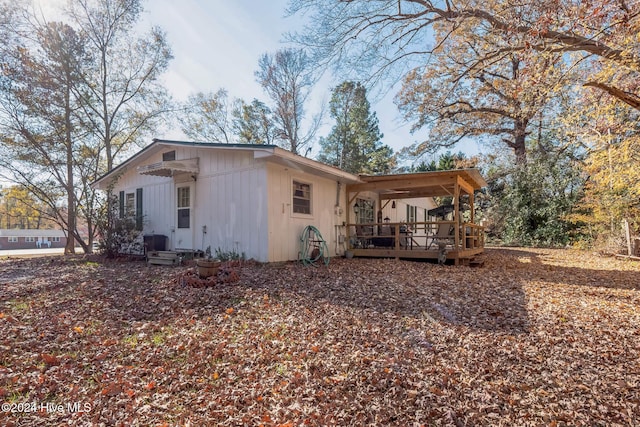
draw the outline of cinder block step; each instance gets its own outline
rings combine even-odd
[[[175,265],[181,263],[181,258],[177,252],[173,251],[152,251],[147,253],[147,263],[150,265]]]

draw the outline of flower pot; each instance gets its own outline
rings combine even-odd
[[[196,265],[199,277],[202,278],[206,278],[217,275],[219,268],[221,263],[219,261],[209,260],[197,260]]]
[[[350,259],[352,259],[354,256],[354,252],[350,250],[346,250],[348,251],[345,251],[345,258]]]

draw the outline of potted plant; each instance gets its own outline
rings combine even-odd
[[[218,260],[213,258],[211,252],[211,248],[212,247],[208,246],[205,252],[205,258],[199,259],[196,262],[197,271],[200,278],[206,278],[217,275],[221,262]]]

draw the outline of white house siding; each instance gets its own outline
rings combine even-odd
[[[143,188],[144,234],[159,234],[168,236],[168,249],[185,248],[176,241],[175,234],[177,222],[175,183],[194,182],[191,174],[180,174],[173,177],[162,177],[139,174],[135,167],[162,161],[162,152],[176,150],[176,160],[199,158],[199,172],[195,179],[195,188],[192,196],[194,213],[192,226],[193,236],[192,249],[205,249],[210,245],[212,251],[219,249],[226,251],[235,250],[259,261],[267,261],[266,175],[264,162],[254,159],[253,152],[174,146],[159,146],[160,150],[141,163],[133,164],[119,179],[114,189],[115,195],[120,191],[127,193],[135,192],[137,188]],[[203,225],[207,231],[203,234]]]
[[[400,200],[396,200],[396,208],[392,208],[392,202],[389,202],[383,211],[383,218],[389,217],[391,222],[400,222],[407,221],[407,205],[416,206],[416,222],[424,222],[429,219],[425,215],[426,211],[435,208],[435,204],[432,198],[424,198]],[[417,230],[413,230],[414,236],[427,236],[425,235],[430,234],[434,231],[419,226]]]
[[[355,223],[356,221],[353,211],[353,207],[358,199],[366,199],[375,201],[374,223],[377,221],[377,212],[383,205],[382,214],[382,218],[389,218],[391,223],[407,222],[407,205],[416,206],[416,222],[425,222],[425,212],[435,207],[433,199],[425,197],[421,198],[402,200],[395,200],[395,208],[393,208],[393,200],[387,201],[380,201],[377,194],[373,192],[367,192],[365,191],[358,194],[349,207],[350,211],[350,223]],[[419,226],[419,230],[414,230],[414,235],[419,236],[424,236],[432,232]]]
[[[210,245],[212,250],[233,251],[244,253],[247,257],[260,261],[268,261],[267,228],[267,179],[264,164],[257,162],[250,164],[231,172],[221,171],[217,174],[212,170],[210,175],[199,175],[196,191],[196,245],[205,249]],[[201,231],[204,225],[207,229],[206,235]],[[246,157],[252,153],[244,153]]]
[[[174,193],[173,188],[174,184],[171,178],[144,175],[140,175],[136,169],[136,165],[132,165],[119,178],[113,189],[113,194],[117,196],[120,191],[127,193],[135,193],[138,188],[143,188],[143,201],[142,206],[143,210],[144,234],[162,234],[171,237],[171,228],[174,224],[173,199]],[[149,161],[148,163],[156,162],[161,160],[161,154],[159,157]]]
[[[273,147],[256,147],[196,145],[158,141],[155,145],[133,157],[111,175],[121,174],[113,190],[116,195],[122,192],[140,194],[137,189],[142,189],[142,214],[144,218],[144,234],[167,235],[169,249],[205,249],[210,246],[212,250],[236,251],[259,261],[272,262],[296,260],[300,249],[300,235],[306,226],[313,225],[321,232],[331,256],[341,255],[345,249],[344,236],[346,232],[346,182],[357,183],[357,177],[291,154]],[[163,160],[162,154],[175,150],[175,161],[198,158],[198,174],[184,173],[169,177],[140,174],[136,168],[155,164]],[[176,183],[188,185],[192,188],[192,217],[190,233],[177,228]],[[308,215],[293,214],[293,179],[312,184],[312,213]],[[104,189],[108,184],[108,176],[98,183]],[[338,180],[346,181],[338,186]]]
[[[346,221],[344,209],[344,204],[346,199],[344,186],[341,186],[339,198],[340,207],[336,210],[336,200],[338,188],[337,180],[333,180],[312,175],[270,163],[267,167],[268,173],[268,195],[269,211],[268,220],[269,262],[284,261],[297,259],[300,248],[300,237],[306,226],[311,225],[317,228],[326,242],[330,257],[342,252],[343,248],[338,242],[339,236],[344,233],[343,221]],[[308,215],[292,213],[293,180],[311,184],[311,199],[312,213]]]
[[[425,211],[435,208],[435,205],[432,198],[424,198],[400,200],[396,200],[396,208],[392,208],[392,202],[391,200],[383,210],[383,217],[389,217],[391,222],[401,222],[407,220],[407,205],[409,205],[417,207],[417,213],[416,222],[425,222]]]
[[[267,261],[266,224],[266,201],[264,197],[266,190],[266,173],[262,162],[254,159],[253,151],[238,151],[192,147],[176,147],[176,159],[199,158],[199,171],[195,185],[194,206],[193,248],[205,250],[209,245],[213,253],[217,249],[228,252],[236,251],[256,260]],[[188,175],[183,175],[187,180],[192,178]],[[176,223],[174,211],[173,223]],[[202,231],[206,225],[206,234]],[[175,200],[175,185],[173,191]]]

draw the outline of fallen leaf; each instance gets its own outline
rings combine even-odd
[[[101,394],[104,396],[112,397],[122,393],[122,388],[119,384],[113,383],[108,385],[102,389]]]
[[[47,354],[43,352],[40,356],[41,360],[48,366],[55,366],[60,364],[60,360],[54,355]]]

